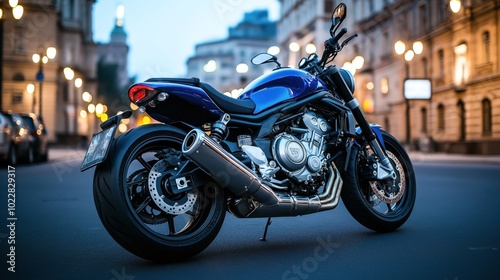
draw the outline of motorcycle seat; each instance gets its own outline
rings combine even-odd
[[[250,114],[254,112],[256,105],[251,99],[236,99],[228,96],[218,91],[210,85],[202,82],[200,84],[200,88],[204,90],[207,94],[221,110],[227,113],[246,114]]]
[[[251,99],[236,99],[225,95],[214,88],[210,85],[206,83],[202,82],[197,78],[192,78],[151,78],[145,81],[148,82],[157,82],[172,83],[176,83],[195,86],[201,88],[214,102],[220,109],[226,113],[245,114],[250,114],[254,112],[256,105]]]

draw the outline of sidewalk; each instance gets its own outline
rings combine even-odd
[[[483,163],[496,164],[500,165],[500,155],[468,155],[458,154],[436,153],[425,153],[414,151],[407,152],[414,163],[434,162],[464,162]]]

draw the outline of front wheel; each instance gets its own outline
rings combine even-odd
[[[416,197],[416,182],[414,170],[410,160],[406,152],[395,138],[383,130],[382,133],[387,155],[396,173],[396,178],[392,178],[380,181],[374,181],[369,179],[365,179],[367,172],[371,172],[370,167],[373,162],[373,153],[371,149],[368,145],[358,146],[354,145],[348,165],[348,170],[343,174],[344,184],[341,196],[346,208],[357,221],[366,227],[378,232],[387,232],[395,230],[405,223],[412,211]]]
[[[225,216],[226,206],[223,190],[215,183],[209,182],[199,188],[181,193],[173,193],[168,178],[175,175],[179,167],[187,162],[180,152],[184,134],[175,131],[150,129],[134,135],[123,135],[118,139],[111,150],[107,160],[97,168],[94,177],[94,199],[101,220],[110,235],[127,250],[140,257],[157,262],[165,262],[182,261],[199,253],[213,241],[222,225]]]

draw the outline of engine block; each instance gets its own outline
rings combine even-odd
[[[311,181],[326,166],[326,159],[324,153],[326,146],[325,138],[331,129],[326,120],[315,113],[310,111],[304,114],[299,123],[301,127],[295,128],[290,128],[289,132],[285,132],[277,135],[272,144],[272,153],[274,158],[283,171],[290,177],[294,178],[300,182]]]

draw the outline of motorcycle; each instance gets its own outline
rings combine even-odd
[[[347,31],[346,27],[337,32],[346,15],[346,4],[339,4],[333,12],[329,39],[325,41],[325,49],[321,58],[315,53],[301,60],[296,69],[281,66],[275,56],[265,53],[259,54],[251,60],[255,64],[275,63],[277,68],[249,83],[238,98],[230,98],[196,78],[154,78],[132,85],[128,92],[130,100],[160,123],[136,127],[115,138],[115,132],[122,119],[130,118],[132,110],[112,117],[100,125],[102,131],[94,135],[81,167],[83,171],[96,165],[93,182],[94,199],[98,214],[106,230],[119,244],[132,253],[145,259],[160,262],[182,261],[192,257],[204,250],[218,234],[227,212],[239,218],[268,218],[263,238],[265,240],[271,217],[279,217],[305,215],[336,208],[341,197],[349,213],[360,223],[369,229],[379,232],[393,231],[402,226],[411,214],[416,196],[415,174],[409,157],[398,141],[379,126],[368,123],[354,95],[354,79],[350,72],[329,64],[336,56],[357,34],[339,42]]]

